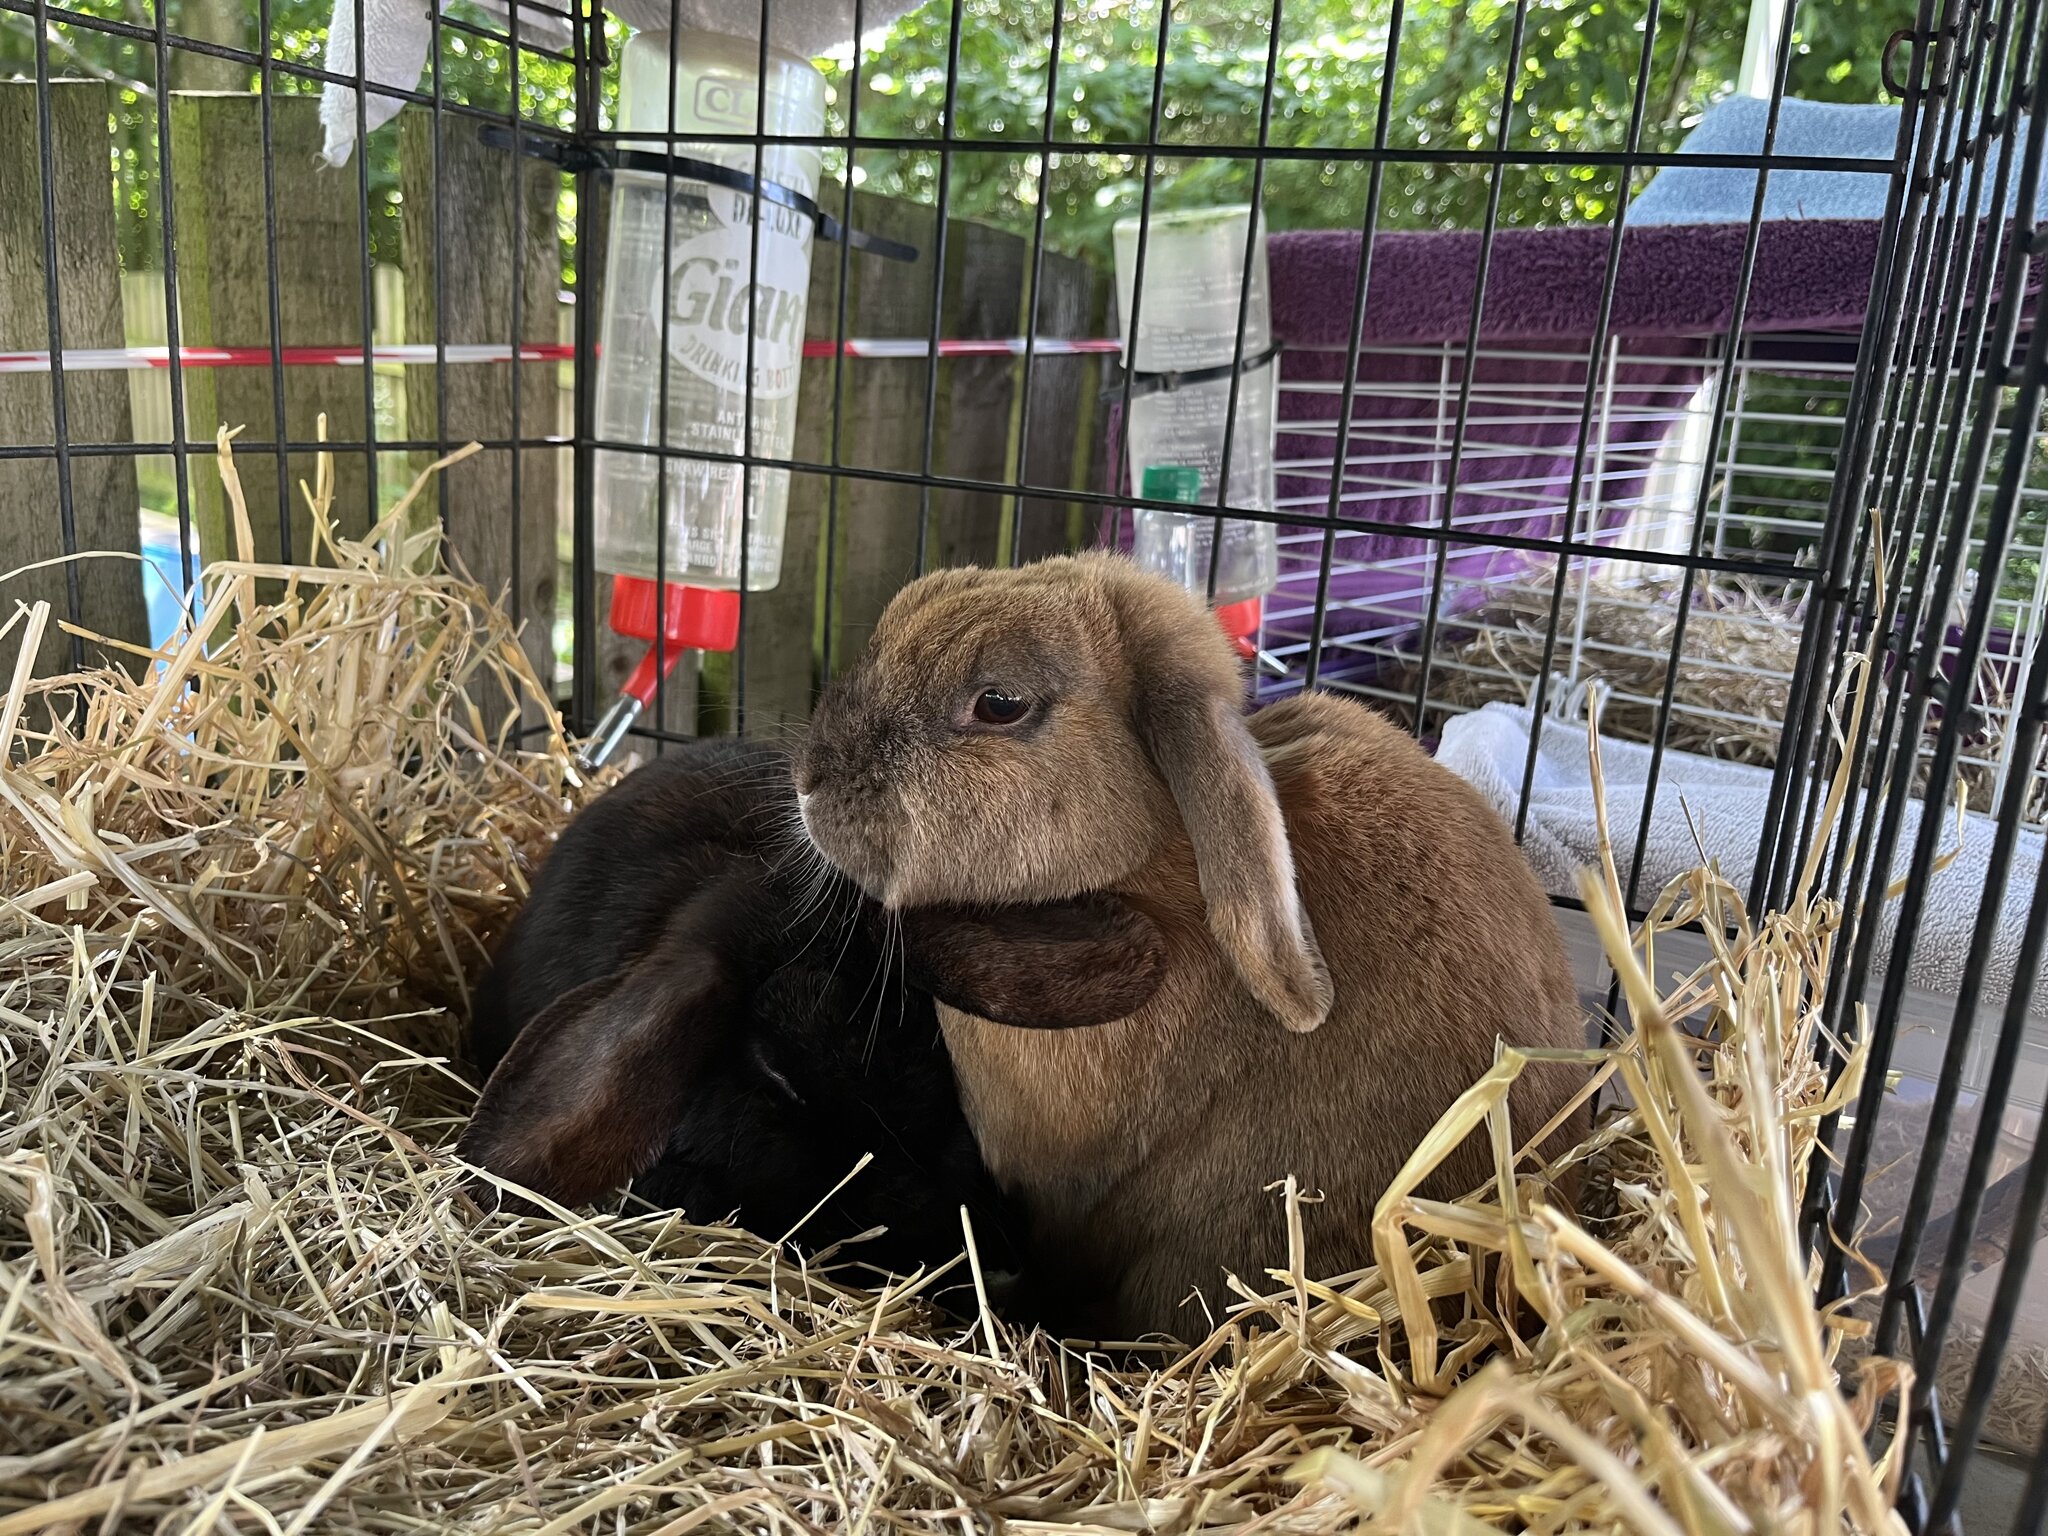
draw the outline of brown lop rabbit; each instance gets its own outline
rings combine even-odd
[[[905,588],[882,615],[864,655],[824,694],[794,768],[804,824],[823,854],[887,907],[1033,902],[1107,889],[1150,916],[1167,938],[1167,979],[1147,1007],[1117,1023],[1054,1033],[1013,1030],[940,1006],[942,1025],[986,1165],[1028,1211],[1033,1260],[1060,1266],[1065,1311],[1048,1320],[1098,1339],[1204,1331],[1208,1314],[1184,1305],[1195,1290],[1217,1311],[1228,1271],[1258,1289],[1287,1257],[1284,1204],[1268,1187],[1291,1173],[1322,1199],[1306,1208],[1308,1262],[1324,1275],[1369,1263],[1374,1205],[1425,1133],[1494,1060],[1497,1039],[1534,1048],[1585,1044],[1570,966],[1545,895],[1501,822],[1479,796],[1392,723],[1354,703],[1311,693],[1245,716],[1239,663],[1205,605],[1117,556],[1087,555],[1013,570],[942,570]],[[1532,1066],[1510,1097],[1518,1141],[1545,1125],[1584,1080],[1574,1064]],[[1424,1194],[1449,1198],[1481,1185],[1492,1166],[1483,1135],[1469,1140],[1424,1184]]]

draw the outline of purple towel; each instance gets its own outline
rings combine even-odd
[[[1739,225],[1631,227],[1623,238],[1611,330],[1620,338],[1701,337],[1727,332],[1747,230]],[[1499,231],[1495,238],[1480,340],[1588,342],[1594,332],[1611,231],[1599,226]],[[1878,244],[1878,226],[1873,220],[1766,223],[1760,235],[1756,270],[1745,318],[1746,332],[1833,330],[1860,327]],[[1364,331],[1367,343],[1461,343],[1467,331],[1482,239],[1477,231],[1387,232],[1378,236]],[[1291,347],[1345,346],[1362,240],[1356,231],[1308,231],[1274,235],[1269,246],[1276,337]]]

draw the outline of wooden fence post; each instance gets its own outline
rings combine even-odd
[[[66,349],[117,347],[123,343],[119,256],[108,168],[108,88],[96,81],[59,81],[51,84],[51,173],[56,209],[56,255],[62,342]],[[0,350],[49,348],[41,142],[34,83],[0,82]],[[149,637],[141,565],[131,558],[96,558],[78,562],[79,612],[69,611],[69,573],[59,566],[0,581],[0,619],[19,601],[49,600],[54,610],[37,668],[45,674],[69,666],[70,644],[56,622],[69,619],[108,637],[146,645]],[[0,574],[65,554],[55,455],[0,460]],[[140,544],[136,466],[131,455],[73,455],[69,461],[74,550],[136,554]],[[64,377],[69,442],[123,444],[132,441],[128,381],[118,372],[71,372]],[[0,376],[0,445],[54,445],[51,378],[42,372]]]
[[[795,474],[791,481],[782,579],[774,591],[750,594],[747,603],[747,731],[765,737],[807,720],[817,684],[819,626],[823,621],[824,540],[833,520],[834,476]],[[842,477],[836,484],[838,545],[834,566],[837,590],[829,611],[834,631],[833,656],[844,657],[847,593],[859,606],[859,640],[880,608],[866,595],[885,588],[891,593],[914,573],[918,502],[915,489]],[[914,470],[923,435],[922,363],[846,361],[841,376],[840,461]],[[921,335],[929,326],[930,259],[911,266],[856,252],[850,257],[846,323],[849,336]],[[793,458],[810,462],[831,463],[835,361],[826,356],[804,362]],[[861,229],[931,251],[932,211],[908,202],[856,193],[853,217]],[[806,339],[832,340],[837,334],[841,249],[822,241],[814,246]],[[844,202],[836,183],[820,188],[820,205],[836,211]],[[913,401],[909,373],[915,369],[920,384]]]
[[[747,730],[750,734],[774,742],[807,720],[816,685],[820,584],[823,579],[823,540],[830,487],[827,475],[791,473],[780,581],[774,589],[746,594],[744,609]],[[831,358],[806,358],[801,365],[798,418],[791,457],[812,462],[829,462],[833,366]],[[813,250],[806,314],[806,341],[835,336],[840,254],[838,246],[816,241]],[[843,194],[829,181],[819,191],[820,206],[837,210]],[[706,663],[714,683],[725,682],[716,663]]]
[[[823,542],[829,525],[834,476],[796,473],[791,476],[781,577],[776,589],[747,595],[745,613],[746,731],[770,740],[807,719],[816,686],[818,636],[825,609]],[[885,599],[915,573],[918,492],[886,482],[838,479],[836,589],[830,615],[835,635],[850,628],[843,607],[852,593],[861,638]],[[856,227],[917,247],[925,258],[912,266],[860,253],[851,256],[846,320],[848,336],[922,335],[929,329],[932,210],[910,202],[855,193]],[[923,437],[923,362],[847,360],[843,366],[840,462],[906,470],[918,469]],[[831,358],[813,358],[803,364],[793,459],[831,463],[834,366]],[[822,241],[814,244],[806,322],[807,340],[836,337],[840,249]],[[737,657],[704,658],[705,692],[728,712],[710,724],[729,728]],[[839,209],[844,194],[829,181],[818,191],[821,207]],[[846,653],[835,637],[834,658]]]
[[[832,593],[830,649],[835,668],[857,653],[890,597],[915,576],[920,499],[915,487],[884,481],[849,478],[840,480],[836,592]],[[935,222],[932,211],[919,205],[857,194],[853,204],[855,225],[918,247],[921,259],[912,267],[857,253],[849,269],[848,330],[850,335],[925,337],[930,328]],[[841,444],[842,464],[861,468],[913,473],[922,466],[927,361],[847,359],[844,365]],[[830,392],[822,392],[817,405],[830,411]],[[949,287],[956,306],[960,290],[957,282]],[[935,447],[934,468],[945,462]]]
[[[1012,477],[1015,465],[1014,436],[1019,364],[1008,357],[966,357],[940,361],[936,381],[937,411],[932,458],[933,473],[958,478],[1000,482]],[[952,220],[949,228],[941,336],[949,340],[1017,336],[1030,272],[1029,242],[1011,233],[967,220]],[[994,564],[1007,553],[999,550],[1005,495],[944,489],[932,493],[933,523],[927,534],[927,567]]]
[[[1092,490],[1098,488],[1104,442],[1101,391],[1111,371],[1103,358],[1091,356],[1034,357],[1027,441],[1019,446],[1023,482]],[[1082,338],[1101,334],[1107,318],[1109,284],[1105,273],[1075,257],[1047,251],[1043,259],[1036,315],[1037,332],[1043,337]],[[1025,496],[1017,504],[1019,560],[1026,563],[1092,543],[1097,511],[1087,504]],[[1031,325],[1033,307],[1027,293],[1021,323]]]
[[[416,344],[509,344],[512,338],[515,247],[517,241],[520,341],[554,341],[562,273],[556,210],[560,173],[537,161],[484,145],[475,124],[456,117],[442,121],[438,179],[433,115],[409,108],[400,123],[406,338]],[[482,588],[503,601],[541,678],[552,679],[559,562],[557,481],[563,450],[538,448],[520,452],[518,497],[513,496],[513,452],[489,448],[439,477],[423,516],[443,510],[452,553]],[[555,431],[558,406],[555,364],[468,363],[406,368],[407,433],[415,439],[434,439],[444,428],[448,446],[514,436],[513,379],[520,379],[518,435],[538,439]],[[436,259],[447,261],[439,282],[440,324],[436,334]]]
[[[262,97],[244,94],[178,93],[172,100],[172,162],[178,224],[180,296],[185,345],[270,346],[270,254],[267,237]],[[317,95],[269,97],[280,346],[359,346],[363,338],[362,243],[356,168],[327,168],[317,157],[323,141]],[[188,431],[199,443],[210,440],[218,425],[242,426],[248,443],[274,442],[277,429],[271,368],[192,369],[186,373]],[[369,434],[364,410],[365,370],[360,367],[295,366],[284,369],[285,439],[310,442],[323,412],[333,442],[363,442]],[[247,499],[258,559],[275,560],[285,554],[276,456],[253,448],[237,449],[237,467]],[[335,452],[335,522],[345,533],[361,533],[374,521],[374,477],[360,450]],[[217,478],[202,458],[193,475],[194,509],[203,556],[209,560],[233,553]],[[314,454],[289,455],[285,488],[291,559],[304,562],[311,553],[311,520],[297,487],[313,478]]]

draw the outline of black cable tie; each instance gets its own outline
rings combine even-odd
[[[1222,361],[1207,369],[1170,369],[1164,373],[1148,373],[1142,369],[1131,369],[1111,386],[1121,390],[1126,378],[1130,383],[1130,399],[1142,399],[1147,395],[1161,395],[1230,377],[1235,373],[1248,373],[1265,367],[1280,354],[1280,342],[1275,342],[1263,352],[1256,352],[1234,366]]]
[[[717,163],[682,155],[640,150],[616,149],[519,134],[518,145],[525,154],[554,164],[573,174],[592,171],[607,176],[621,169],[665,176],[672,172],[678,179],[716,185],[796,211],[813,222],[821,239],[897,262],[914,263],[920,255],[917,247],[846,226],[821,208],[815,200],[791,187]],[[503,126],[487,125],[480,130],[483,141],[496,148],[512,149],[515,135]]]

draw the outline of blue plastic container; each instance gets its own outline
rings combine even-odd
[[[151,645],[159,650],[170,641],[185,620],[183,603],[184,577],[180,555],[179,528],[176,519],[146,512],[141,517],[140,551],[145,561],[144,583]],[[192,540],[192,565],[195,582],[199,568],[196,533]],[[196,589],[192,597],[192,613],[196,620],[200,608]]]

